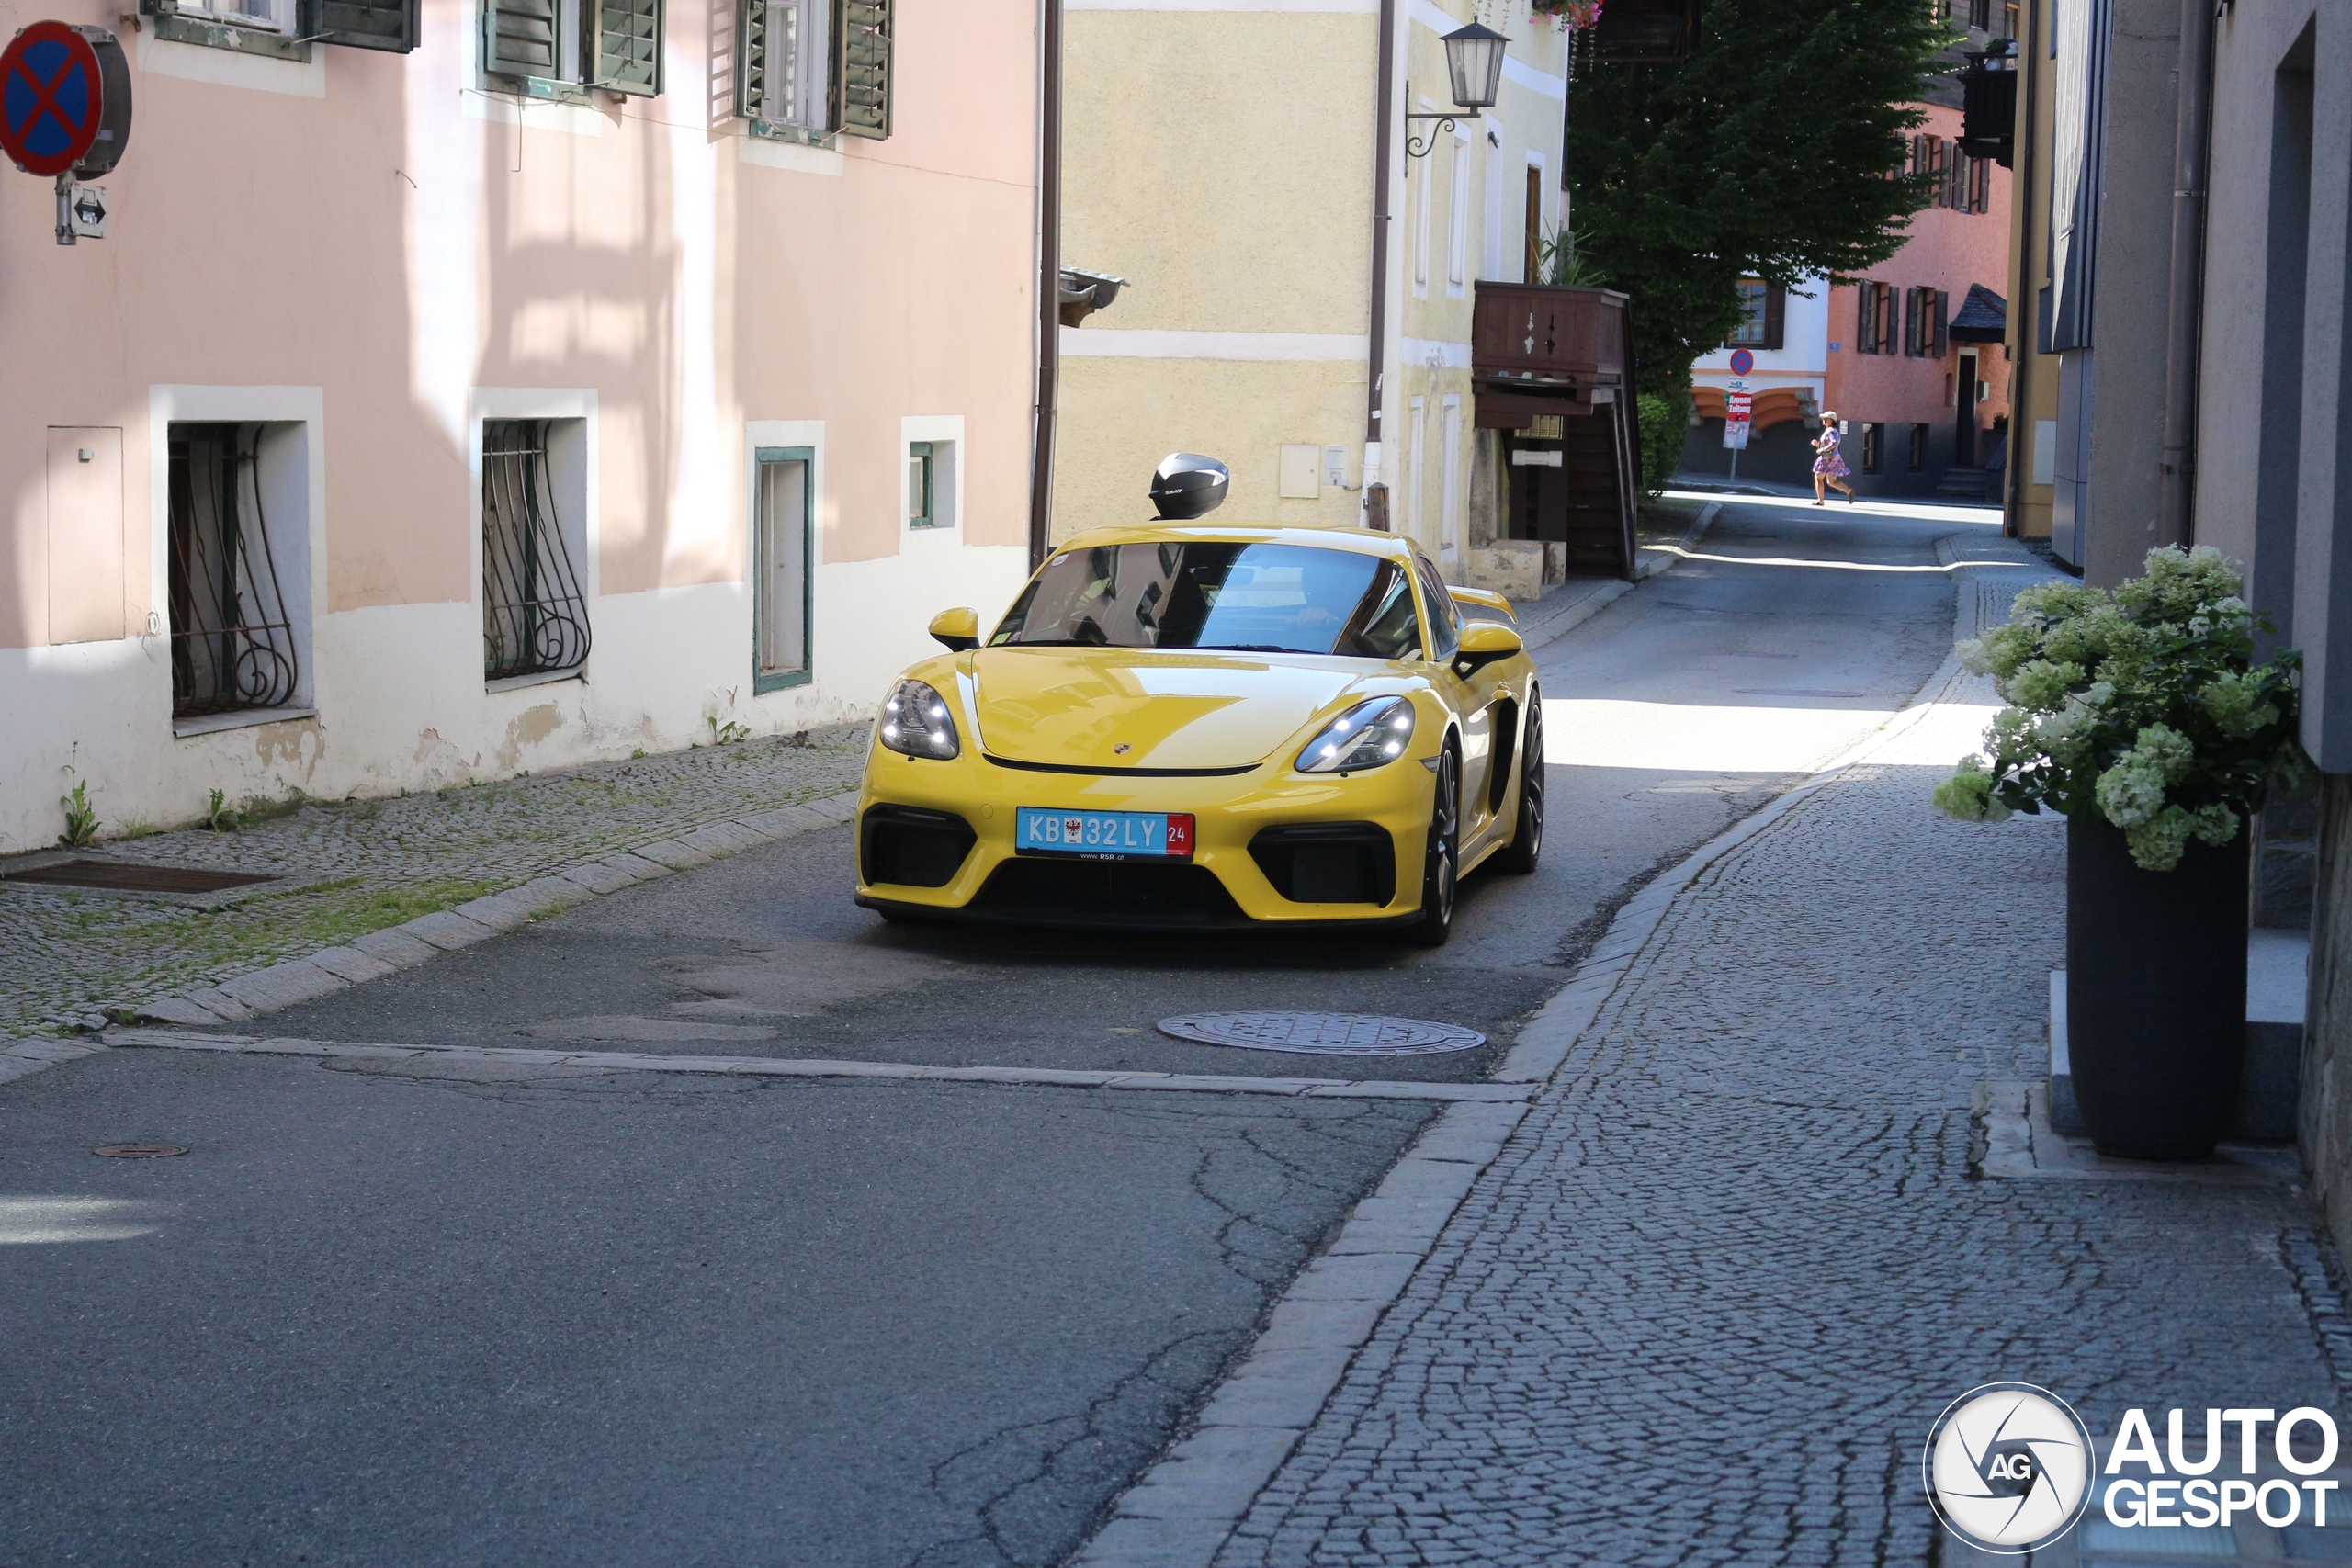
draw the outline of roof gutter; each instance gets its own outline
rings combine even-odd
[[[2216,9],[2212,0],[2182,0],[2176,123],[2176,149],[2163,449],[2160,464],[2160,544],[2187,545],[2194,536],[2194,476],[2207,173],[2211,131],[2211,72]]]
[[[1033,418],[1032,491],[1028,532],[1029,557],[1033,570],[1044,561],[1049,547],[1057,395],[1060,295],[1058,248],[1061,197],[1061,89],[1063,0],[1039,0],[1038,225],[1036,288],[1037,330],[1036,382]]]
[[[1373,204],[1365,472],[1362,476],[1367,526],[1386,527],[1385,482],[1380,479],[1387,296],[1392,151],[1392,112],[1395,96],[1395,42],[1396,0],[1379,0]],[[1376,483],[1382,486],[1378,498],[1374,494]]]

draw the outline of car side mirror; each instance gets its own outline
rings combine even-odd
[[[977,612],[969,607],[960,607],[943,612],[933,618],[928,626],[929,634],[950,650],[959,652],[977,648],[979,640]]]
[[[1511,657],[1523,651],[1523,639],[1514,628],[1494,622],[1482,620],[1469,623],[1463,631],[1460,643],[1453,660],[1453,666],[1458,675],[1465,679],[1485,666]]]

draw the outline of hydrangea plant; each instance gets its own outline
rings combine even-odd
[[[1972,754],[1934,794],[1935,806],[1954,818],[1985,822],[2047,807],[2070,817],[2095,812],[2123,831],[2135,863],[2152,872],[2174,869],[2191,837],[2217,846],[2230,843],[2272,786],[2291,787],[2309,765],[2297,737],[2298,656],[2290,651],[2258,668],[2253,664],[2255,631],[2272,629],[2244,603],[2239,570],[2211,547],[2166,547],[2148,553],[2144,574],[2108,591],[2068,581],[2042,584],[2018,594],[2009,622],[1956,649],[1967,669],[1990,675],[2006,704],[1984,736],[1988,758]]]

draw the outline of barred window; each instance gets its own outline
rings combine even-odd
[[[300,681],[297,638],[279,584],[257,472],[260,427],[221,423],[173,423],[167,433],[167,595],[175,718],[286,706],[294,700]]]
[[[548,458],[549,421],[492,420],[483,422],[482,505],[484,673],[489,682],[571,671],[584,664],[592,644],[588,613],[570,540],[557,509]]]

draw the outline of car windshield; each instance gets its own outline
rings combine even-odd
[[[1387,659],[1406,658],[1417,650],[1420,639],[1407,574],[1391,562],[1361,552],[1287,544],[1166,541],[1073,549],[1053,558],[1022,593],[990,640],[996,646],[1081,646],[1304,653]]]

